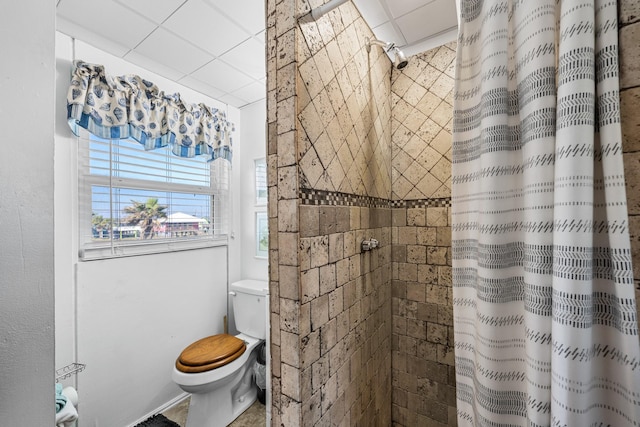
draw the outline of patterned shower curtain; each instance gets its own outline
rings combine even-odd
[[[452,221],[453,225],[453,287],[458,420],[460,426],[640,426],[640,353],[630,249],[622,157],[618,85],[617,6],[614,0],[462,0],[454,104]]]

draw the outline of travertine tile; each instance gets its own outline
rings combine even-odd
[[[301,289],[301,302],[306,303],[311,301],[316,298],[320,295],[319,280],[319,268],[312,268],[301,273],[300,285]]]
[[[427,255],[426,246],[418,245],[407,245],[407,262],[415,264],[424,264],[427,259]]]
[[[427,93],[427,89],[421,85],[415,82],[413,82],[405,93],[403,98],[410,106],[416,107],[418,103],[423,97]]]
[[[287,166],[285,167],[278,168],[278,199],[275,200],[289,199],[288,200],[297,199],[298,195],[298,191],[296,175],[296,166]]]
[[[290,30],[295,27],[295,0],[283,0],[276,3],[275,12],[275,19],[276,35],[280,38],[286,32]],[[290,50],[293,52],[293,49]]]
[[[414,110],[402,123],[406,128],[415,133],[418,132],[427,119],[427,116],[418,110]]]
[[[638,41],[640,38],[640,23],[635,23],[621,28],[619,32],[619,47],[620,87],[621,89],[640,86],[640,45]]]
[[[344,258],[344,235],[341,233],[337,233],[329,235],[329,263],[336,263]]]
[[[429,117],[436,123],[442,127],[445,127],[452,118],[453,116],[453,107],[445,101],[440,102],[440,103]]]
[[[441,99],[445,99],[450,92],[452,91],[454,82],[452,78],[445,74],[441,74],[431,86],[429,90]]]
[[[640,87],[623,90],[620,94],[621,124],[623,139],[623,151],[626,152],[640,151],[640,114],[637,113],[640,111]]]
[[[339,314],[343,312],[344,308],[344,299],[343,295],[344,295],[342,287],[338,287],[332,291],[329,295],[329,318],[331,319],[336,318]]]
[[[291,29],[281,36],[278,37],[276,44],[277,53],[276,58],[276,67],[279,69],[291,63],[295,60],[294,48],[295,42],[296,29]]]
[[[279,251],[279,261],[281,265],[298,266],[298,256],[297,252],[298,244],[298,233],[291,233],[281,232],[278,233]]]
[[[406,209],[406,225],[413,226],[426,226],[426,212],[424,207],[420,207],[418,208],[410,208]]]
[[[433,140],[430,141],[429,146],[435,150],[439,153],[443,155],[451,151],[452,141],[452,137],[450,133],[445,130],[442,130],[435,136]],[[450,158],[447,159],[451,160]]]
[[[278,200],[278,231],[285,232],[298,232],[298,212],[297,207],[298,199],[291,199],[289,200]]]
[[[336,288],[336,264],[334,263],[321,266],[319,271],[320,277],[320,295],[326,294],[332,291]]]
[[[425,68],[423,73],[417,77],[416,82],[426,88],[430,89],[434,83],[440,76],[441,72],[434,67],[429,64],[427,64]]]
[[[301,172],[306,180],[306,187],[302,181],[301,186],[308,188],[314,188],[324,171],[323,170],[322,165],[314,148],[312,148],[306,152],[299,163]]]
[[[277,70],[277,79],[280,83],[277,87],[276,92],[276,96],[277,102],[293,96],[296,94],[296,63],[291,63],[282,67]]]
[[[626,186],[627,206],[629,215],[640,215],[640,152],[635,152],[633,153],[625,153],[624,158],[624,165]]]
[[[280,331],[281,353],[281,361],[295,367],[299,366],[300,360],[300,354],[299,335],[284,331]]]
[[[280,330],[293,333],[298,334],[298,329],[299,309],[300,303],[296,300],[292,300],[285,298],[280,298],[279,306],[280,310],[280,322],[279,326]]]
[[[314,144],[319,137],[323,134],[324,130],[320,117],[319,113],[317,112],[315,104],[311,102],[299,113],[298,118],[310,142]]]
[[[440,181],[444,183],[448,181],[451,176],[451,162],[445,158],[443,156],[431,169],[429,172],[431,174]]]
[[[403,172],[403,176],[410,182],[414,185],[417,185],[427,173],[427,170],[421,166],[418,162],[412,162],[410,166]]]
[[[619,8],[619,20],[620,24],[624,25],[640,21],[640,3],[636,0],[621,0],[618,2]]]
[[[292,266],[278,265],[279,271],[279,276],[278,274],[279,284],[278,291],[280,296],[292,300],[299,300],[299,295],[298,268]]]
[[[296,122],[294,109],[295,101],[295,97],[290,97],[278,102],[277,105],[277,130],[278,134],[281,134],[295,130],[295,124]]]
[[[405,195],[413,188],[413,184],[410,183],[407,179],[400,175],[393,184],[392,189],[393,187],[393,200],[400,200],[404,199]]]
[[[300,230],[300,236],[304,238],[305,237],[316,237],[319,233],[319,211],[318,207],[314,206],[304,205],[299,206],[299,218],[300,222],[299,226]]]
[[[350,264],[348,258],[344,258],[346,259],[342,259],[336,263],[336,283],[337,287],[341,287],[349,281],[350,268]]]
[[[296,159],[296,145],[295,140],[296,136],[296,132],[288,132],[277,137],[278,167],[290,166],[295,165]]]
[[[629,229],[631,245],[632,260],[633,264],[634,273],[634,277],[636,280],[636,292],[640,292],[640,287],[638,282],[640,279],[640,215],[629,215]],[[638,311],[640,311],[640,304],[637,304]],[[640,300],[637,299],[637,302],[640,302]]]
[[[446,46],[441,46],[429,62],[429,64],[438,70],[444,72],[450,65],[455,59],[455,51]]]
[[[281,392],[286,395],[296,400],[300,400],[300,379],[299,370],[297,367],[293,367],[283,362],[281,365]]]
[[[320,332],[317,328],[316,330],[310,333],[306,336],[302,338],[301,342],[300,351],[300,367],[305,368],[310,367],[315,361],[319,359],[320,355]],[[313,315],[313,309],[312,311],[312,317]]]

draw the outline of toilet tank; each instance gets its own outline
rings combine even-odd
[[[230,285],[230,293],[232,296],[232,306],[236,325],[236,329],[240,332],[255,338],[265,339],[267,329],[266,324],[267,314],[268,282],[256,280],[241,280]]]

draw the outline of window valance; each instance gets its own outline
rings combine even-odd
[[[211,160],[222,158],[231,161],[232,155],[232,144],[231,133],[234,129],[232,123],[228,122],[223,111],[200,104],[189,104],[182,101],[179,94],[166,94],[151,82],[135,75],[128,75],[115,77],[107,76],[103,66],[75,61],[75,69],[72,76],[67,98],[68,122],[74,134],[78,135],[78,126],[101,138],[116,139],[132,138],[139,142],[148,150],[169,146],[174,154],[183,157],[193,157],[199,155],[209,155]]]

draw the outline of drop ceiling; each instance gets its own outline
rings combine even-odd
[[[61,32],[230,105],[240,108],[265,98],[266,73],[264,56],[265,34],[264,0],[57,0],[57,29]],[[455,2],[451,0],[352,0],[379,40],[395,42],[408,55],[415,54],[452,39],[456,26]]]

